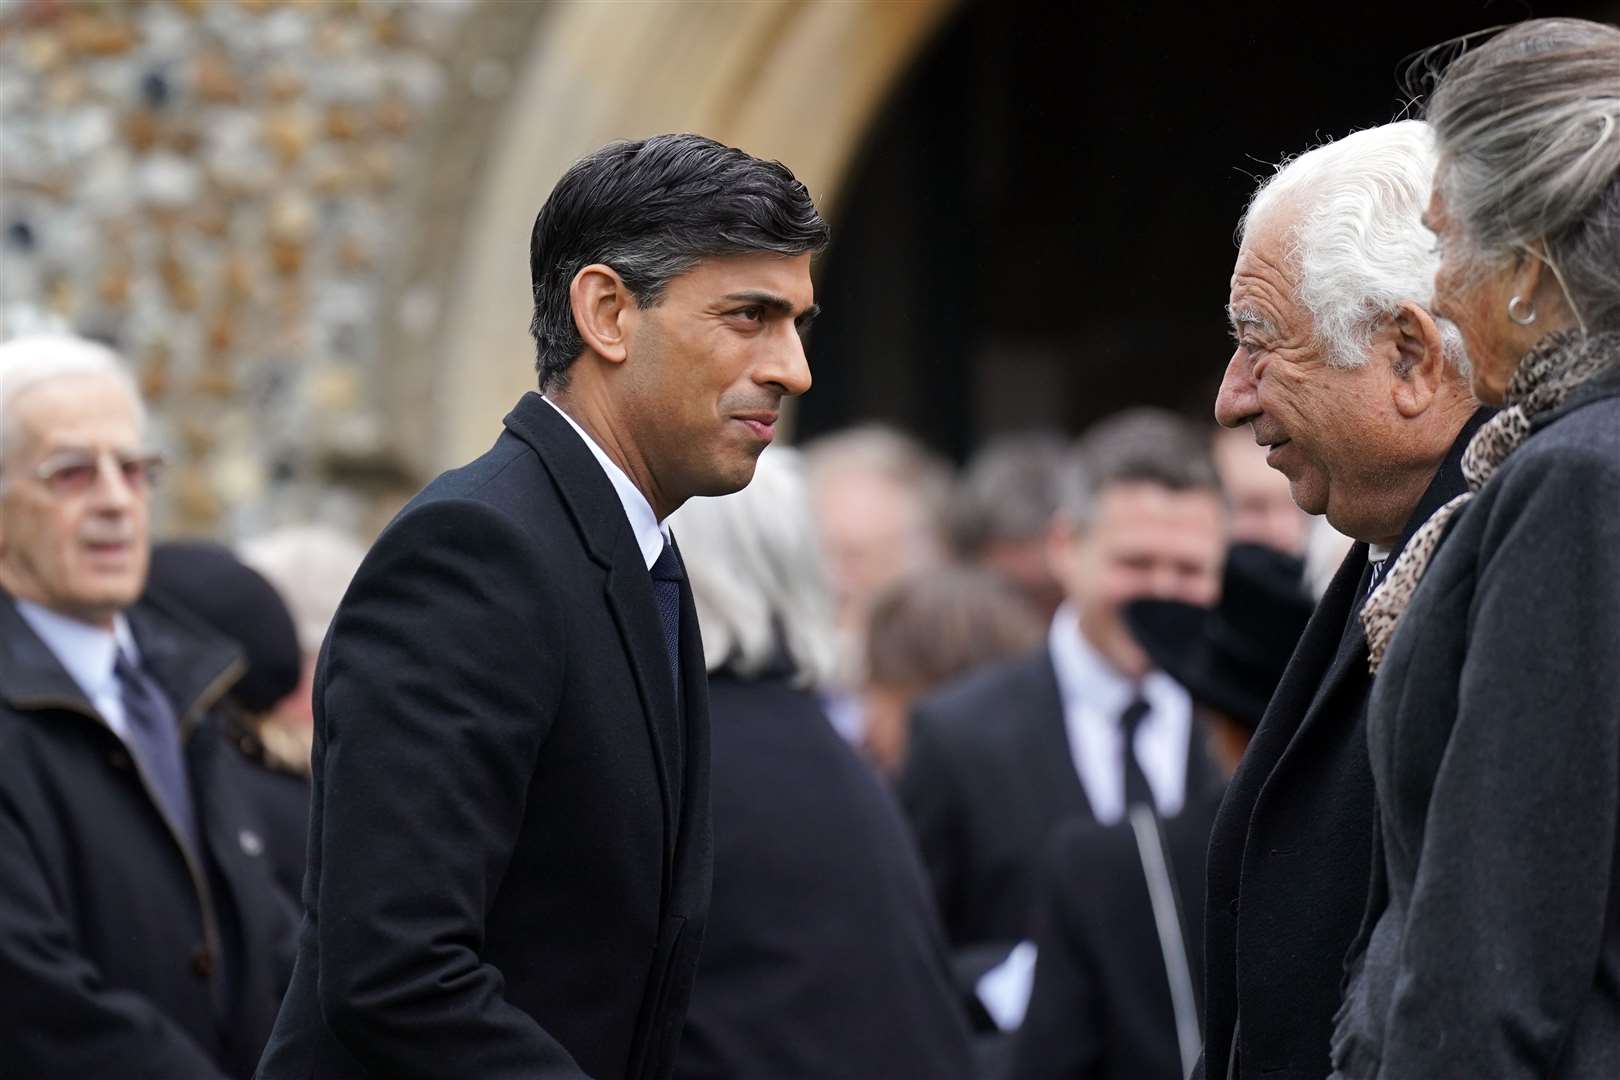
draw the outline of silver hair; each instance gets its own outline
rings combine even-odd
[[[760,457],[752,483],[737,493],[721,497],[691,499],[669,519],[691,582],[709,672],[725,667],[744,675],[756,675],[785,654],[799,685],[820,689],[833,684],[839,653],[835,606],[811,509],[802,458],[792,449],[770,448]]]
[[[103,344],[69,334],[41,334],[15,338],[0,344],[0,492],[7,484],[7,466],[16,453],[21,432],[14,416],[15,402],[29,389],[60,378],[92,375],[112,377],[126,389],[135,406],[138,422],[143,432],[146,425],[146,414],[134,377],[117,353]]]
[[[264,576],[278,590],[293,616],[301,649],[308,656],[317,654],[341,599],[366,553],[366,547],[346,534],[326,525],[287,526],[239,545],[238,555],[244,563]]]
[[[1242,239],[1258,219],[1295,215],[1285,254],[1296,277],[1297,298],[1312,316],[1316,338],[1326,349],[1330,363],[1351,369],[1365,364],[1373,332],[1380,319],[1393,315],[1404,300],[1432,308],[1434,276],[1440,262],[1434,235],[1421,222],[1438,160],[1431,131],[1423,121],[1408,120],[1359,131],[1284,161],[1254,193],[1239,226]],[[1461,334],[1451,322],[1437,319],[1446,357],[1459,373],[1466,373],[1468,364]]]
[[[947,523],[955,479],[951,467],[919,441],[894,428],[878,423],[865,423],[812,438],[802,447],[811,483],[836,482],[842,469],[886,478],[902,496],[912,500],[917,512],[917,524],[926,541],[943,545],[947,536]]]
[[[1543,258],[1556,277],[1578,322],[1586,331],[1620,329],[1620,28],[1577,19],[1539,19],[1516,24],[1452,63],[1440,79],[1426,111],[1440,152],[1439,190],[1463,237],[1462,261],[1480,271],[1533,252]]]

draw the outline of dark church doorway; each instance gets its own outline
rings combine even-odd
[[[1206,418],[1229,351],[1224,313],[1237,219],[1255,180],[1286,154],[1397,117],[1408,103],[1401,76],[1419,50],[1458,35],[1541,14],[1615,20],[1615,3],[1530,4],[1370,0],[1361,4],[1096,5],[970,1],[941,28],[875,123],[832,211],[836,237],[818,272],[818,298],[828,312],[809,343],[816,388],[800,402],[800,438],[866,419],[890,421],[959,459],[991,434],[1040,426],[1072,432],[1125,405],[1150,402]]]

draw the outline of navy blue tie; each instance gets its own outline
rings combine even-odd
[[[679,706],[681,685],[679,649],[680,629],[680,584],[684,577],[684,570],[672,543],[666,539],[662,552],[650,569],[655,600],[664,637],[676,693],[677,706]]]
[[[181,744],[179,727],[174,711],[161,690],[149,677],[133,665],[120,648],[116,654],[114,673],[118,679],[125,716],[127,741],[164,811],[192,853],[199,854],[196,818]]]

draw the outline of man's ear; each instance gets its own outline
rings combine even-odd
[[[627,357],[628,322],[637,306],[634,298],[617,272],[603,263],[584,266],[574,277],[570,285],[570,302],[574,322],[586,348],[612,363],[622,363]]]
[[[1397,410],[1406,418],[1416,418],[1428,410],[1449,376],[1442,333],[1435,319],[1419,305],[1411,301],[1402,301],[1388,323],[1394,351],[1392,392]]]

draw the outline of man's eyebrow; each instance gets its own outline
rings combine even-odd
[[[1234,331],[1244,327],[1251,327],[1263,334],[1271,336],[1277,335],[1275,329],[1268,319],[1253,309],[1245,306],[1234,306],[1228,303],[1226,310],[1229,322]]]
[[[725,295],[723,300],[761,306],[777,317],[788,317],[794,315],[794,305],[786,298],[776,294],[763,291],[747,290]],[[794,318],[799,325],[806,325],[820,314],[820,305],[812,304]]]

